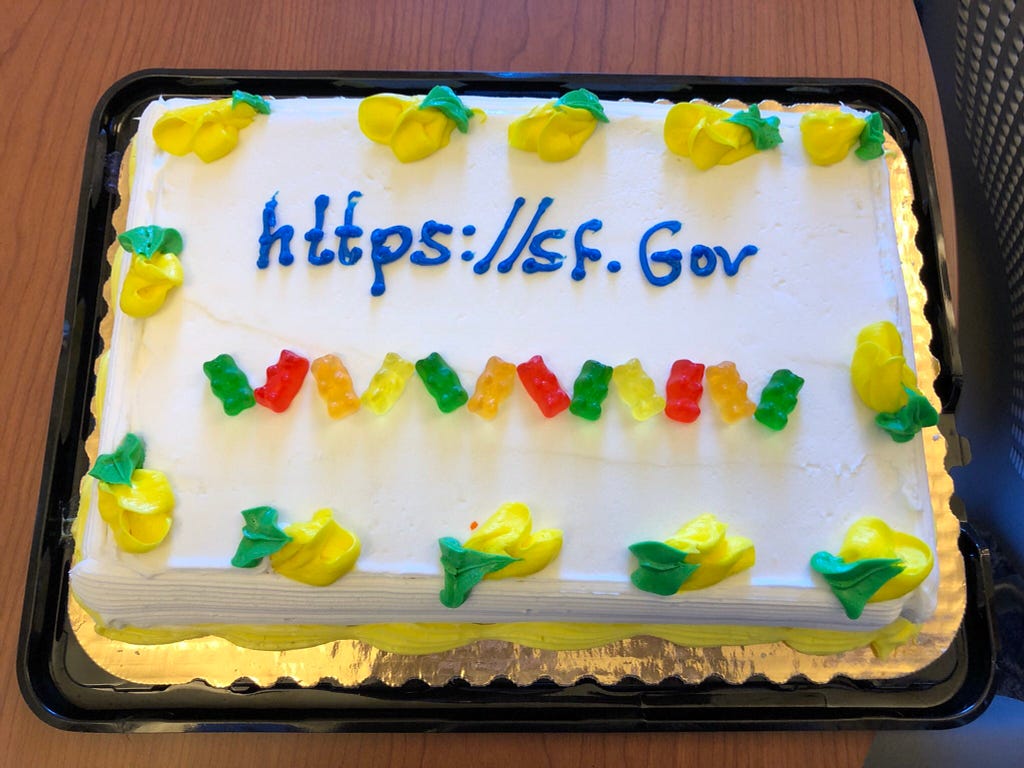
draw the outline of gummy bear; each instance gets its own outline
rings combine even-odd
[[[341,419],[359,410],[361,402],[355,391],[351,377],[340,358],[332,354],[328,354],[314,360],[311,365],[311,370],[321,396],[326,403],[329,416],[333,419]]]
[[[674,361],[666,387],[666,400],[665,415],[672,419],[684,423],[692,423],[700,416],[699,401],[703,392],[702,380],[704,376],[705,368],[704,364],[684,359]]]
[[[228,354],[222,354],[212,360],[203,363],[203,371],[210,381],[212,392],[222,403],[224,411],[227,415],[234,416],[256,404],[253,391],[245,374],[237,365],[232,356]]]
[[[666,403],[665,399],[657,394],[653,380],[647,375],[638,359],[634,358],[627,362],[614,367],[613,378],[620,397],[630,410],[633,418],[639,421],[643,421],[664,410]]]
[[[469,411],[481,417],[489,420],[495,417],[501,404],[512,393],[516,371],[515,365],[495,356],[491,356],[488,360],[484,370],[478,378],[473,396],[469,399],[467,407]]]
[[[709,366],[706,370],[706,379],[709,393],[721,416],[726,422],[731,424],[750,417],[757,408],[747,395],[747,384],[740,377],[734,363],[726,361],[717,365]]]
[[[367,388],[361,396],[362,403],[377,415],[383,415],[391,409],[403,393],[407,382],[414,372],[414,365],[397,354],[389,352],[385,357],[380,368],[373,376]]]
[[[797,396],[804,383],[804,379],[787,369],[779,369],[773,373],[768,383],[762,391],[758,405],[754,413],[754,418],[761,423],[776,431],[782,430],[788,423],[788,417],[793,411],[797,404]]]
[[[267,368],[267,383],[253,391],[257,403],[277,413],[281,413],[287,409],[300,389],[310,365],[307,359],[288,350],[282,350],[277,363]]]
[[[570,404],[570,399],[566,392],[562,389],[555,374],[548,368],[540,355],[536,355],[529,360],[517,366],[518,375],[526,391],[538,406],[545,417],[551,418],[568,408]]]
[[[613,368],[594,360],[587,360],[583,365],[581,370],[574,383],[573,394],[569,409],[573,414],[591,421],[597,420],[602,412],[602,404],[608,393],[608,386],[612,376]]]
[[[468,394],[462,385],[457,373],[451,368],[439,353],[435,352],[416,362],[415,368],[429,394],[434,398],[440,410],[444,413],[449,413],[457,409],[466,403],[468,399]]]

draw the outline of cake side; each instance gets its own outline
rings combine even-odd
[[[801,159],[792,116],[785,116],[781,151],[701,175],[664,151],[658,130],[666,108],[659,105],[606,105],[616,132],[597,133],[581,154],[591,170],[573,175],[510,151],[500,140],[509,117],[532,104],[478,99],[489,120],[473,135],[413,168],[398,167],[352,131],[353,103],[275,102],[274,119],[248,127],[244,144],[214,167],[146,148],[144,117],[129,226],[154,221],[181,228],[194,255],[185,283],[160,314],[144,322],[115,319],[109,392],[125,409],[104,416],[99,449],[110,450],[127,430],[145,434],[153,466],[171,467],[179,508],[167,547],[137,557],[116,552],[98,515],[89,515],[73,588],[111,626],[201,624],[204,610],[226,622],[344,624],[401,620],[513,621],[526,619],[761,624],[863,629],[930,614],[934,583],[908,600],[871,605],[856,624],[846,618],[805,567],[811,552],[835,548],[853,519],[877,513],[898,528],[933,541],[921,446],[895,446],[863,418],[849,388],[848,358],[860,326],[890,318],[909,339],[909,322],[887,201],[883,163],[844,166],[840,183]],[[385,351],[396,349],[412,360],[438,350],[470,382],[491,353],[519,361],[541,352],[562,381],[569,381],[587,357],[614,363],[638,356],[658,382],[679,355],[707,361],[734,360],[756,391],[783,365],[798,370],[808,381],[790,427],[777,435],[752,422],[726,426],[709,409],[695,425],[635,421],[611,400],[601,421],[544,420],[527,399],[513,396],[496,425],[460,412],[443,416],[421,388],[412,387],[389,415],[377,419],[364,411],[333,425],[309,385],[286,414],[252,412],[247,422],[228,420],[195,379],[202,363],[229,348],[255,378],[283,347],[314,355],[337,350],[359,382],[367,382]],[[386,292],[370,298],[370,267],[302,263],[304,242],[294,238],[295,264],[254,270],[253,224],[272,198],[280,222],[292,222],[298,236],[313,225],[313,198],[330,193],[336,220],[353,191],[361,192],[356,214],[364,229],[443,218],[487,236],[453,236],[451,261],[431,267],[399,262],[386,268]],[[331,588],[311,592],[272,573],[233,572],[227,565],[238,539],[240,509],[272,502],[296,520],[327,504],[360,533],[365,548],[356,571]],[[484,582],[456,613],[438,606],[437,536],[468,535],[467,527],[510,499],[526,501],[539,524],[565,530],[566,548],[546,572],[513,583]],[[704,592],[657,600],[630,587],[628,543],[670,535],[682,522],[710,509],[758,546],[758,567]],[[552,274],[474,272],[458,253],[492,241],[519,195],[532,202],[552,198],[544,225],[566,228],[597,218],[604,226],[588,238],[605,256],[581,282],[568,279],[569,264]],[[718,243],[734,253],[750,242],[759,248],[734,277],[685,271],[669,285],[656,287],[637,265],[637,244],[654,224],[681,221],[677,238],[660,231],[661,248]],[[177,597],[156,608],[135,593],[139,585]],[[285,148],[275,128],[293,136],[298,122],[311,132],[309,139]],[[236,595],[258,584],[261,605],[237,607]],[[374,595],[372,612],[348,610],[355,594]],[[205,475],[214,458],[223,470],[214,484]],[[618,254],[621,271],[602,269]],[[283,487],[290,499],[267,499]]]

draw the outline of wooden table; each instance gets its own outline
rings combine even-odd
[[[930,64],[911,0],[693,0],[689,2],[554,0],[382,0],[375,2],[292,0],[239,0],[217,3],[135,0],[129,3],[5,0],[0,37],[0,135],[4,160],[1,203],[6,224],[0,227],[0,306],[11,322],[0,367],[0,401],[5,405],[0,435],[6,540],[0,566],[2,633],[0,637],[0,764],[165,766],[215,764],[476,765],[596,766],[636,764],[861,765],[872,739],[869,733],[586,735],[88,735],[55,731],[34,718],[17,691],[15,660],[23,584],[36,507],[54,374],[57,360],[87,126],[92,109],[105,89],[120,77],[143,68],[562,71],[650,74],[875,78],[892,84],[919,106],[930,128],[944,211],[952,211],[948,161]]]

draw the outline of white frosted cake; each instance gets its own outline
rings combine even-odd
[[[148,234],[112,252],[110,315],[95,400],[99,456],[110,456],[133,434],[146,453],[126,470],[122,487],[139,488],[142,470],[163,473],[146,481],[170,492],[173,503],[125,501],[121,513],[100,509],[118,494],[110,477],[84,479],[71,588],[105,634],[150,643],[214,632],[259,647],[282,647],[356,636],[400,651],[437,650],[481,637],[501,637],[541,647],[582,647],[641,633],[697,644],[785,639],[800,648],[828,652],[886,636],[904,638],[935,610],[937,572],[895,598],[869,600],[853,619],[811,559],[841,550],[849,530],[868,517],[935,550],[934,518],[920,434],[899,443],[882,429],[850,378],[861,329],[890,322],[910,351],[911,323],[892,218],[885,158],[848,154],[828,166],[810,162],[797,112],[761,113],[783,141],[704,170],[698,157],[701,129],[716,134],[714,115],[689,121],[683,157],[664,128],[672,104],[602,101],[604,120],[589,121],[572,101],[467,96],[466,133],[424,120],[409,149],[426,157],[403,157],[399,130],[360,113],[360,99],[252,99],[228,105],[177,99],[150,103],[140,119],[128,173],[127,230]],[[432,395],[424,376],[395,364],[400,393],[372,389],[387,352],[413,364],[440,354],[439,388],[458,382],[471,397],[492,355],[520,367],[493,414]],[[310,362],[331,353],[346,369],[363,407],[333,419],[313,371],[294,373],[295,395],[271,372],[283,349]],[[456,567],[441,552],[482,552],[491,576],[549,534],[555,538],[535,572],[479,580],[445,600]],[[681,358],[708,366],[703,395],[687,391],[700,416],[688,422],[662,412],[673,364]],[[804,381],[774,429],[752,415],[775,371],[788,370]],[[260,402],[229,416],[209,363],[228,354]],[[478,533],[497,510],[526,510],[535,535],[499,552]],[[737,421],[711,397],[711,366],[730,360],[750,390]],[[539,153],[509,145],[510,123],[533,110],[536,120],[576,119],[561,138],[541,135]],[[699,537],[722,524],[738,556],[704,587]],[[547,417],[524,384],[538,355],[562,388]],[[176,255],[168,285],[151,290],[132,283],[130,264]],[[607,392],[583,382],[578,407],[564,408],[587,360],[600,361]],[[644,557],[649,574],[676,568],[680,589],[644,589]],[[330,509],[331,534],[303,551],[302,523],[314,535]],[[643,542],[683,553],[670,567],[636,543]],[[128,292],[160,306],[133,313]],[[318,561],[346,559],[321,579]],[[572,157],[544,157],[545,140],[556,149]],[[669,393],[669,412],[679,408],[679,385]],[[163,127],[174,153],[157,145]],[[181,234],[153,236],[152,225]],[[510,134],[535,131],[519,121]]]

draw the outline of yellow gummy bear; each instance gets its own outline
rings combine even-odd
[[[596,129],[598,120],[592,113],[585,109],[567,106],[557,106],[555,101],[535,108],[510,123],[508,131],[508,143],[514,148],[537,153],[540,158],[547,162],[560,162],[575,156]]]
[[[898,558],[904,566],[903,571],[885,583],[868,601],[874,603],[901,597],[916,588],[931,572],[933,565],[933,555],[931,549],[921,540],[909,534],[893,530],[883,521],[877,518],[867,517],[856,521],[848,531],[838,555],[845,563],[863,559],[884,558]]]
[[[644,370],[638,359],[633,358],[625,363],[614,367],[612,379],[623,402],[630,408],[631,414],[635,420],[644,421],[665,410],[666,399],[657,393],[654,382]]]
[[[755,551],[753,543],[745,537],[726,537],[727,526],[711,514],[703,514],[683,526],[671,537],[664,542],[670,546],[688,553],[686,562],[701,566],[680,586],[680,592],[705,588],[755,565]]]
[[[684,157],[689,157],[699,170],[706,170],[716,165],[730,165],[757,152],[750,129],[727,120],[733,113],[706,104],[685,102],[673,106],[667,114],[663,129],[665,143],[672,152]]]
[[[292,540],[269,557],[273,570],[288,578],[314,586],[325,586],[331,584],[352,569],[360,553],[360,541],[354,534],[338,525],[334,520],[330,508],[317,510],[311,521],[289,525],[284,531]]]
[[[466,549],[471,549],[492,554],[503,554],[519,559],[500,570],[486,575],[486,579],[496,579],[527,576],[543,569],[556,557],[562,546],[562,531],[555,529],[544,529],[531,534],[532,523],[529,508],[520,503],[506,503],[490,516],[462,546]]]
[[[385,356],[381,366],[371,379],[367,388],[363,393],[360,399],[363,404],[377,415],[382,415],[388,412],[402,395],[407,382],[415,370],[414,364],[406,360],[396,353],[389,352]]]
[[[137,469],[132,472],[130,485],[98,483],[98,506],[101,518],[110,526],[116,542],[122,550],[132,553],[142,553],[152,550],[162,542],[171,528],[174,496],[167,478],[161,471]]]
[[[807,112],[801,119],[800,124],[802,143],[812,162],[824,166],[835,164],[845,158],[851,149],[857,144],[866,124],[865,120],[849,113],[831,110]]]
[[[119,303],[123,312],[134,317],[148,317],[161,308],[169,291],[183,282],[183,268],[176,255],[157,252],[148,258],[138,254],[131,255],[131,262],[121,291]]]
[[[905,387],[916,392],[916,376],[907,364],[903,354],[903,343],[898,331],[891,322],[883,321],[864,327],[858,335],[851,365],[851,382],[862,401],[871,409],[880,413],[895,413],[909,401]]]
[[[171,154],[181,156],[193,152],[204,162],[212,162],[230,153],[238,143],[239,131],[251,124],[259,112],[248,103],[228,98],[209,103],[191,106],[169,111],[159,118],[153,128],[153,138],[158,146]]]

